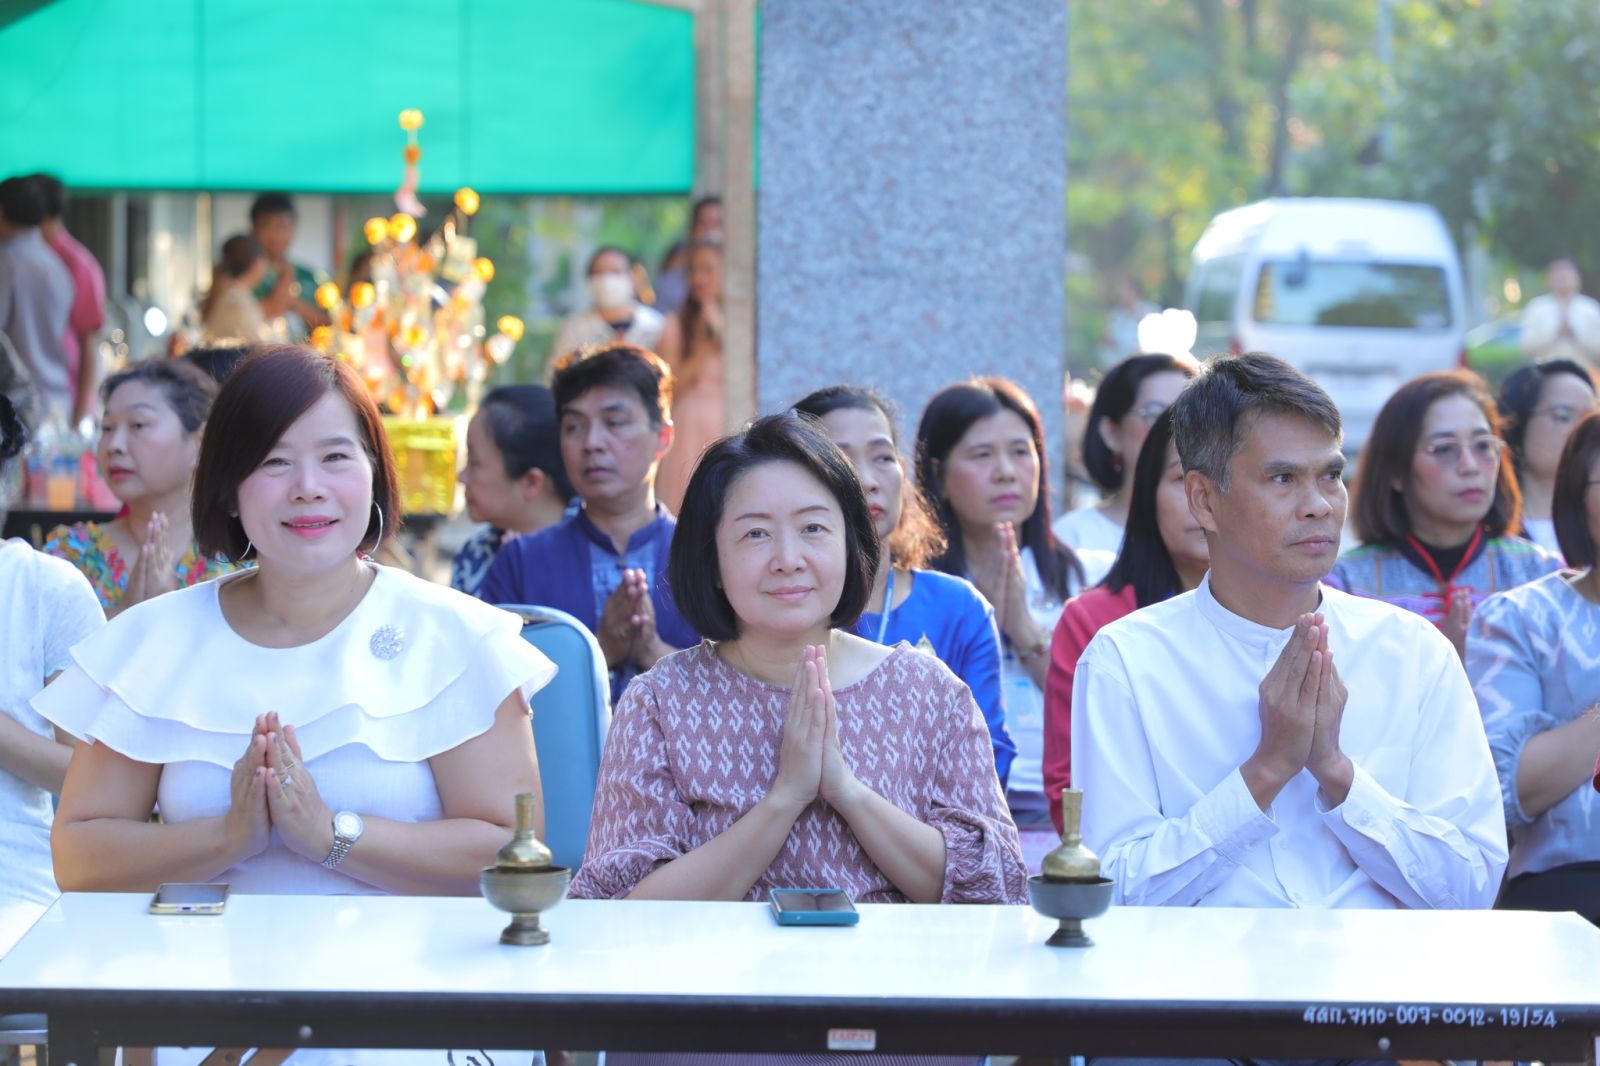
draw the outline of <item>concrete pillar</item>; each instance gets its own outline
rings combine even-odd
[[[761,11],[757,375],[759,409],[776,411],[819,385],[842,381],[879,387],[902,405],[908,441],[925,400],[940,387],[978,373],[1006,375],[1030,391],[1046,420],[1053,480],[1061,468],[1059,395],[1064,352],[1066,1],[1049,0],[763,0]]]

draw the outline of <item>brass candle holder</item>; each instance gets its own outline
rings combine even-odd
[[[1059,926],[1046,943],[1053,947],[1087,947],[1094,943],[1083,930],[1083,922],[1104,913],[1111,903],[1113,882],[1101,876],[1100,858],[1083,843],[1081,834],[1082,790],[1066,789],[1062,792],[1063,834],[1062,844],[1045,856],[1041,863],[1042,875],[1030,877],[1028,884],[1031,905],[1040,914],[1058,920]]]
[[[549,943],[549,933],[540,927],[540,914],[558,904],[564,897],[570,877],[570,869],[553,865],[552,853],[536,836],[533,829],[535,796],[531,793],[521,793],[516,796],[516,828],[510,841],[497,852],[495,865],[484,867],[480,874],[480,885],[485,899],[496,908],[511,913],[513,921],[501,932],[500,943],[518,946],[535,946]]]

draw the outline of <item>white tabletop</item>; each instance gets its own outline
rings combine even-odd
[[[0,957],[4,956],[19,939],[37,920],[47,909],[45,905],[29,902],[9,900],[0,902]]]
[[[496,940],[506,918],[480,899],[234,895],[222,916],[152,916],[144,894],[67,894],[45,914],[0,963],[0,988],[405,991],[852,998],[891,995],[905,998],[1205,1002],[1424,1002],[1600,1005],[1600,932],[1575,916],[1517,912],[1439,912],[1117,908],[1086,925],[1097,943],[1090,949],[1053,949],[1043,945],[1054,924],[1024,907],[864,905],[858,927],[778,928],[764,904],[565,901],[543,918],[553,943],[541,948],[507,947]]]
[[[1118,908],[1086,924],[1096,946],[1062,950],[1043,945],[1055,925],[1025,907],[864,905],[858,927],[778,928],[764,904],[565,901],[544,917],[553,942],[537,949],[502,946],[496,939],[507,918],[478,898],[233,896],[223,916],[151,916],[145,895],[67,894],[0,961],[0,1009],[39,1009],[39,990],[81,994],[183,992],[425,994],[440,997],[597,997],[608,1000],[830,1001],[951,1007],[1161,1007],[1167,1011],[1335,1006],[1342,1004],[1473,1005],[1550,1010],[1561,1025],[1600,1028],[1600,931],[1573,915],[1514,912],[1338,911]]]

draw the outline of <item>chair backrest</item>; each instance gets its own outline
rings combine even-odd
[[[558,665],[557,676],[533,697],[532,725],[539,761],[545,805],[545,841],[558,864],[577,870],[581,863],[586,845],[601,754],[610,722],[609,680],[602,651],[592,633],[572,615],[550,608],[521,605],[500,605],[523,618],[522,636]]]
[[[48,1042],[48,1032],[46,1016],[42,1014],[13,1014],[0,1016],[0,1046],[13,1047],[44,1047]]]

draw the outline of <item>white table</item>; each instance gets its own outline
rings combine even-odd
[[[480,899],[233,896],[223,917],[151,917],[142,894],[67,894],[0,961],[0,1012],[33,1011],[50,1015],[52,1063],[90,1063],[95,1045],[446,1046],[817,1052],[832,1046],[907,1052],[1410,1058],[1467,1057],[1594,1061],[1594,1034],[1600,1030],[1600,932],[1575,916],[1511,912],[1389,912],[1117,908],[1089,924],[1092,949],[1052,949],[1042,944],[1053,924],[1021,906],[865,906],[855,928],[779,928],[760,904],[565,901],[545,917],[554,941],[541,948],[507,948],[496,941],[505,918]]]
[[[0,957],[4,956],[21,937],[47,910],[46,905],[12,900],[0,902]]]

